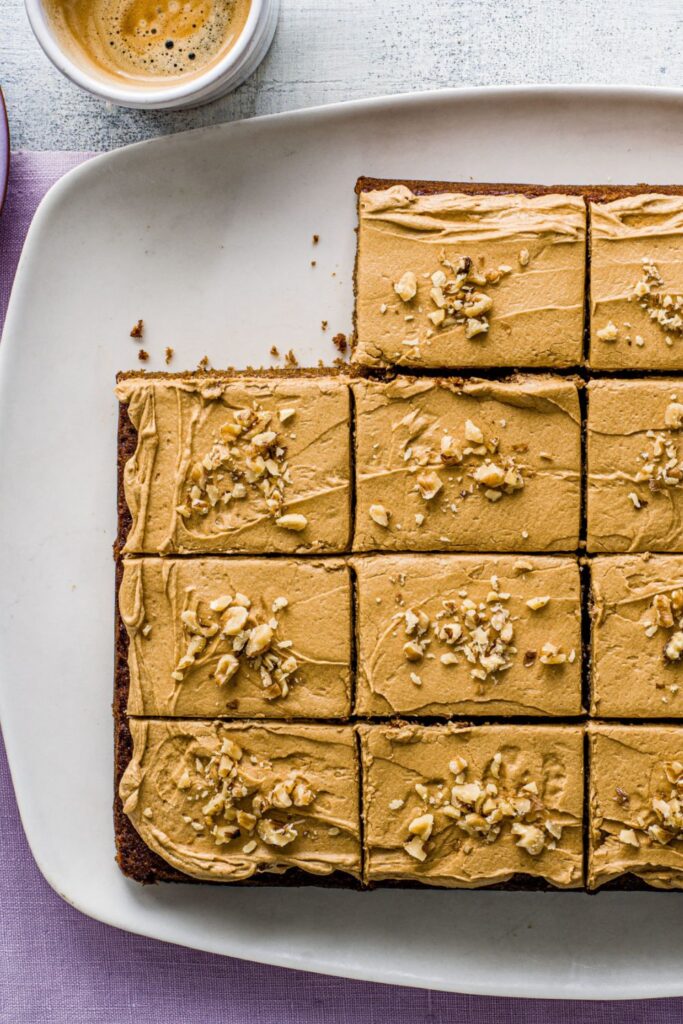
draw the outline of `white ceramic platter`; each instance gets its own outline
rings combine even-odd
[[[164,346],[176,348],[173,369],[193,368],[206,352],[215,366],[269,363],[269,347],[294,348],[303,364],[334,357],[331,334],[351,327],[355,211],[353,187],[357,175],[542,183],[679,182],[683,179],[683,98],[677,93],[644,90],[529,88],[428,93],[318,109],[211,128],[145,143],[99,157],[67,175],[46,197],[33,222],[19,268],[0,354],[0,711],[17,795],[30,846],[45,877],[66,900],[95,918],[132,931],[223,954],[350,977],[478,993],[577,998],[632,998],[683,995],[683,905],[681,894],[562,894],[390,891],[365,894],[311,889],[239,889],[176,885],[144,888],[123,879],[115,865],[111,819],[112,785],[113,545],[115,532],[116,370],[139,366],[130,327],[143,316],[151,368],[163,367]]]

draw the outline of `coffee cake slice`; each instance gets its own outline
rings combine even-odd
[[[121,479],[119,548],[126,554],[331,553],[344,551],[350,543],[350,397],[348,384],[343,378],[306,372],[299,377],[237,374],[121,375],[116,392],[122,407],[120,438]]]
[[[581,497],[581,420],[577,381],[562,378],[522,376],[503,381],[405,376],[386,381],[360,380],[353,382],[356,416],[356,514],[354,544],[355,551],[574,551],[578,547]]]

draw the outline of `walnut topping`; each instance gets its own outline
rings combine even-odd
[[[372,504],[369,509],[369,517],[378,525],[384,527],[388,527],[390,514],[384,505],[379,504]]]
[[[513,822],[511,829],[511,833],[520,837],[516,844],[519,847],[523,849],[532,856],[538,856],[544,848],[546,843],[546,836],[543,830],[535,825],[522,822]]]
[[[683,296],[666,293],[663,279],[657,267],[650,258],[643,259],[642,276],[633,288],[633,297],[637,300],[639,305],[653,322],[658,324],[665,334],[665,339],[669,344],[668,334],[683,334]]]
[[[668,662],[676,662],[683,659],[683,588],[677,588],[670,591],[655,594],[648,610],[642,621],[645,634],[649,639],[655,637],[659,629],[672,630],[664,646],[664,659]]]
[[[186,672],[196,665],[216,663],[212,675],[220,686],[225,684],[238,673],[242,660],[247,661],[260,678],[264,697],[269,700],[286,697],[298,666],[297,658],[290,651],[291,642],[277,638],[278,623],[277,614],[287,608],[289,602],[283,597],[277,598],[272,607],[272,616],[266,621],[258,622],[251,600],[245,595],[238,593],[234,595],[222,595],[207,602],[199,601],[196,606],[184,609],[180,616],[185,644],[183,652],[172,673],[172,678],[179,683],[184,681]]]
[[[441,607],[432,621],[423,610],[415,611],[410,608],[396,617],[403,619],[406,636],[410,638],[404,645],[404,655],[409,662],[420,661],[428,652],[432,644],[444,645],[448,650],[439,657],[443,665],[456,665],[464,662],[474,666],[470,671],[472,677],[483,682],[490,676],[508,669],[517,650],[513,643],[514,633],[513,619],[504,604],[510,595],[492,590],[492,600],[478,603],[466,596],[463,600],[447,599],[442,601]]]
[[[466,339],[477,339],[486,335],[490,329],[488,315],[493,305],[492,297],[483,289],[495,285],[512,272],[512,267],[503,264],[488,270],[478,269],[471,258],[462,256],[449,260],[443,250],[439,256],[440,268],[423,276],[432,282],[428,295],[433,308],[427,310],[426,317],[430,325],[427,331],[427,337],[438,331],[457,325],[463,326]],[[394,291],[404,303],[410,303],[417,297],[418,287],[416,275],[408,269],[393,285]],[[386,302],[379,306],[381,314],[387,311]],[[423,307],[419,306],[416,312],[423,313]],[[414,319],[412,314],[405,319]],[[519,258],[521,263],[523,250]],[[416,340],[408,343],[417,344]]]
[[[469,596],[466,587],[459,591],[459,599],[450,598],[442,600],[440,608],[432,618],[422,609],[409,608],[394,617],[403,622],[406,638],[403,648],[405,660],[412,663],[435,657],[431,649],[433,645],[446,646],[447,650],[439,655],[439,662],[445,666],[471,664],[470,676],[482,683],[510,668],[518,651],[514,643],[514,618],[507,607],[511,594],[501,591],[499,577],[493,576],[490,581],[491,589],[484,601],[477,602]],[[564,653],[556,644],[546,643],[541,650],[540,662],[551,666],[575,661],[576,651]],[[551,599],[546,596],[530,599],[526,605],[535,610],[544,607]],[[528,667],[536,661],[536,652],[526,651],[523,664]]]
[[[306,778],[295,769],[273,781],[270,763],[245,754],[238,744],[225,738],[219,748],[209,751],[203,746],[193,748],[188,767],[184,767],[176,785],[194,805],[195,817],[185,814],[182,819],[196,832],[210,835],[219,847],[247,837],[247,843],[241,847],[243,853],[250,854],[257,850],[259,840],[268,846],[285,847],[297,839],[299,820],[295,817],[300,809],[313,803],[317,796]]]
[[[672,400],[666,408],[664,418],[665,426],[672,429],[680,429],[683,425],[683,404]]]
[[[664,846],[672,842],[683,840],[683,763],[679,761],[666,762],[661,766],[667,783],[667,788],[660,789],[651,799],[644,818],[640,817],[637,823],[633,823],[617,832],[616,839],[622,844],[636,847],[647,846],[654,842]],[[629,806],[629,797],[625,794],[626,799],[621,801],[622,806]]]
[[[478,272],[470,257],[460,257],[451,262],[442,251],[439,260],[441,267],[431,275],[430,299],[435,308],[434,312],[427,314],[431,322],[439,331],[457,324],[464,325],[466,338],[471,339],[486,335],[489,329],[488,315],[493,305],[493,300],[482,288],[496,284],[513,269],[505,265],[485,272]]]
[[[549,665],[557,665],[566,663],[568,659],[567,653],[562,652],[555,644],[547,642],[543,644],[541,648],[541,654],[539,659],[542,664]]]
[[[631,845],[637,848],[641,845],[635,832],[633,829],[621,829],[618,835],[618,839],[622,844]]]
[[[301,532],[306,529],[308,522],[307,518],[303,514],[295,513],[290,513],[277,517],[275,521],[277,526],[295,532]]]
[[[665,658],[669,661],[680,661],[683,656],[683,632],[678,631],[671,636],[664,649]]]
[[[393,283],[394,290],[401,300],[406,303],[412,300],[415,296],[417,292],[417,282],[415,274],[411,271],[406,271],[398,282]]]
[[[251,408],[241,408],[234,411],[231,418],[221,425],[218,436],[207,453],[190,467],[187,478],[184,502],[175,509],[185,520],[197,516],[205,517],[213,512],[218,518],[250,493],[259,498],[266,513],[282,528],[298,531],[305,529],[307,524],[306,516],[285,511],[287,485],[291,483],[286,447],[277,431],[271,427],[272,415],[255,402]],[[293,411],[283,410],[279,416],[283,423],[282,412],[293,415]],[[221,396],[212,392],[207,397],[216,398]]]
[[[479,489],[489,501],[494,502],[525,487],[526,467],[517,462],[516,454],[504,455],[499,452],[499,438],[487,438],[479,425],[467,418],[463,427],[463,438],[457,438],[452,431],[446,431],[438,442],[438,451],[429,444],[418,443],[414,436],[405,441],[403,447],[403,459],[408,465],[408,472],[415,475],[414,491],[428,504],[438,497],[445,510],[457,513],[459,504],[446,491],[447,483],[454,484],[457,489],[457,498],[463,498]],[[425,521],[422,514],[418,525]]]
[[[649,430],[646,435],[650,443],[649,450],[645,450],[640,453],[640,465],[634,477],[635,482],[639,483],[646,482],[653,493],[658,492],[670,487],[679,487],[683,485],[683,462],[679,459],[677,442],[668,432]],[[648,504],[641,497],[640,504]],[[669,414],[670,419],[674,414]]]
[[[527,607],[534,611],[542,609],[550,602],[550,598],[547,594],[543,596],[535,596],[526,601]]]
[[[606,326],[596,331],[596,335],[598,339],[604,342],[611,342],[616,341],[619,335],[619,328],[610,320]]]
[[[540,795],[538,784],[532,780],[514,789],[507,780],[502,752],[497,752],[491,759],[482,776],[467,778],[469,765],[464,758],[458,757],[449,763],[449,770],[454,776],[454,784],[417,782],[413,788],[424,808],[414,812],[406,825],[408,836],[402,848],[414,859],[424,863],[434,846],[429,842],[437,828],[456,829],[469,837],[488,843],[495,842],[509,823],[511,836],[517,837],[516,845],[533,857],[539,856],[545,849],[555,849],[562,836],[563,825],[552,818]],[[390,806],[400,810],[403,800],[391,801]]]

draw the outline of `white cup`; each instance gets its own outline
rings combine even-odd
[[[92,95],[119,106],[140,109],[176,109],[192,107],[207,103],[235,89],[253,73],[266,54],[274,36],[279,8],[279,0],[252,0],[246,23],[236,42],[219,62],[189,80],[156,87],[148,85],[118,84],[112,77],[98,74],[95,69],[77,60],[62,47],[40,0],[24,0],[28,17],[36,38],[49,59],[65,76]]]

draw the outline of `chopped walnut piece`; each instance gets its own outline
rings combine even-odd
[[[665,426],[672,429],[681,429],[683,426],[683,404],[673,401],[666,407],[664,416]]]
[[[427,859],[427,854],[422,839],[418,836],[414,836],[409,842],[403,844],[403,848],[410,856],[415,858],[415,860],[424,861]]]
[[[655,615],[655,619],[658,626],[664,628],[671,628],[674,624],[671,601],[667,595],[662,593],[656,595],[653,599],[652,606]]]
[[[268,818],[264,818],[258,821],[257,827],[257,831],[261,839],[268,845],[283,847],[288,845],[296,839],[298,835],[296,828],[291,824],[286,823],[281,825],[277,824],[273,819]]]
[[[389,520],[390,514],[386,508],[380,504],[372,504],[369,509],[369,517],[378,525],[387,528],[389,524]]]
[[[417,280],[415,274],[411,271],[406,271],[402,276],[399,281],[395,282],[393,286],[394,290],[401,300],[406,303],[412,300],[415,296],[417,292]]]
[[[408,826],[408,831],[412,834],[418,835],[425,842],[431,835],[434,823],[434,815],[426,813],[413,819]]]
[[[560,650],[555,644],[549,642],[544,644],[541,648],[540,663],[547,665],[559,665],[567,662],[567,655]]]
[[[435,497],[443,487],[442,482],[436,472],[430,471],[418,474],[416,481],[416,487],[423,499],[429,501]]]
[[[683,631],[678,631],[671,636],[664,649],[665,658],[669,661],[680,661],[683,656]]]
[[[596,335],[598,339],[604,342],[613,342],[617,340],[619,335],[619,328],[610,320],[606,326],[596,331]]]
[[[633,846],[637,848],[641,845],[634,829],[621,829],[617,836],[621,844]]]
[[[278,517],[275,521],[277,525],[284,529],[296,532],[301,532],[306,529],[308,522],[307,518],[303,514],[295,513],[289,513]]]
[[[536,611],[542,609],[549,603],[550,599],[549,595],[542,596],[535,596],[526,601],[526,604],[531,610]]]
[[[543,831],[535,825],[531,824],[525,824],[521,822],[514,822],[511,827],[512,833],[520,837],[516,844],[527,852],[532,856],[537,856],[543,851],[546,841]]]
[[[475,425],[469,418],[465,423],[464,433],[466,440],[478,444],[483,443],[484,439],[483,433],[479,427]]]

